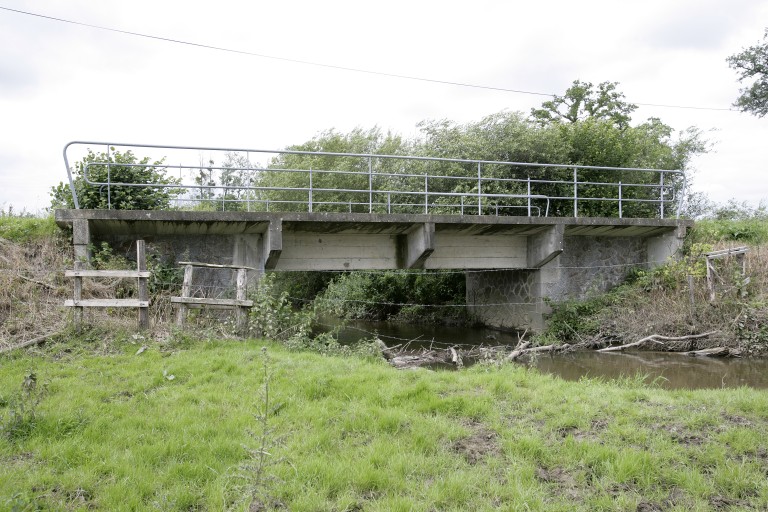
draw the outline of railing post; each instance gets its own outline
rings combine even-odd
[[[369,185],[369,213],[372,213],[372,158],[370,155],[368,158],[368,163]]]
[[[482,165],[479,161],[478,164],[478,215],[482,215],[482,197],[481,186],[482,178],[481,174],[482,170]]]
[[[460,196],[461,212],[462,217],[464,214],[464,195],[462,195]]]
[[[313,212],[313,177],[312,168],[310,165],[309,174],[309,197],[308,212],[311,213]]]
[[[573,168],[573,181],[574,203],[574,218],[578,218],[578,183],[577,168]]]
[[[623,216],[622,201],[622,183],[620,180],[618,183],[618,198],[619,216],[620,220]]]
[[[527,178],[527,213],[528,217],[531,217],[531,186],[530,175],[528,175]]]
[[[390,214],[391,214],[391,192],[387,192],[387,213]]]
[[[664,200],[665,192],[664,171],[660,172],[661,177],[660,178],[660,218],[664,220]]]
[[[425,173],[424,177],[425,185],[425,209],[424,213],[428,215],[428,199],[429,195],[428,190],[428,174]]]
[[[108,173],[107,180],[108,202],[108,209],[111,209],[111,176],[110,155],[110,151],[111,147],[107,144],[107,175]]]

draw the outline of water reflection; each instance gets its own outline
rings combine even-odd
[[[747,386],[764,389],[768,389],[768,360],[762,359],[713,358],[693,357],[681,354],[658,352],[600,353],[586,351],[552,356],[548,355],[540,356],[527,364],[544,373],[557,375],[566,380],[577,380],[583,377],[599,377],[605,379],[611,379],[640,374],[646,376],[647,383],[657,380],[661,387],[668,389],[693,389]]]
[[[748,359],[692,357],[681,354],[659,352],[599,353],[589,351],[554,355],[544,354],[524,363],[544,373],[555,375],[567,380],[578,380],[584,377],[611,379],[644,374],[648,382],[656,381],[661,387],[668,389],[695,389],[749,386],[755,388],[768,389],[768,359]],[[412,348],[428,347],[445,348],[449,346],[504,345],[515,346],[519,340],[517,334],[500,332],[489,329],[425,325],[406,325],[383,322],[354,321],[349,323],[339,333],[339,342],[348,344],[376,335],[390,347],[407,344]],[[326,331],[332,329],[338,320],[326,319],[316,326],[316,331]]]

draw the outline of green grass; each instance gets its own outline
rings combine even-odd
[[[52,215],[40,216],[6,214],[3,210],[0,210],[0,238],[4,238],[16,242],[24,242],[29,240],[47,237],[52,237],[58,230]]]
[[[26,431],[14,436],[0,434],[0,510],[222,510],[251,493],[267,508],[297,511],[572,510],[635,510],[642,501],[670,510],[716,510],[726,504],[732,511],[768,508],[768,455],[764,441],[768,432],[768,393],[748,389],[670,392],[642,385],[640,379],[568,382],[516,366],[477,366],[461,372],[396,371],[380,361],[290,352],[277,345],[260,342],[190,342],[187,338],[183,346],[157,343],[138,356],[137,345],[126,344],[109,354],[89,353],[70,344],[48,347],[39,355],[18,353],[0,358],[0,414],[7,418],[23,378],[32,370],[48,389]],[[268,349],[271,370],[268,456],[263,481],[255,483],[248,449],[259,449],[264,344]]]
[[[739,242],[757,245],[768,243],[768,218],[737,219],[709,219],[697,221],[692,231],[688,237],[688,243],[695,243]]]

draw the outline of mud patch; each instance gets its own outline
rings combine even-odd
[[[487,429],[483,425],[477,424],[472,425],[473,432],[469,437],[461,439],[454,443],[452,447],[453,451],[463,455],[469,464],[475,465],[488,456],[500,455],[501,451],[498,440],[497,434]]]
[[[640,502],[636,508],[636,512],[663,512],[664,508],[660,505],[655,503],[649,502]]]
[[[722,414],[723,419],[735,425],[743,426],[748,427],[754,425],[751,421],[743,417],[736,415]]]
[[[730,498],[720,495],[716,495],[710,497],[708,501],[714,510],[727,510],[733,507],[738,507],[747,505],[747,503],[741,500]]]
[[[546,483],[555,485],[559,490],[559,494],[567,497],[570,499],[576,499],[580,497],[575,478],[568,472],[561,468],[557,467],[552,469],[538,468],[536,471],[536,477],[541,481]]]

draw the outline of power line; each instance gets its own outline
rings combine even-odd
[[[468,88],[510,93],[550,97],[555,97],[555,94],[485,85],[437,79],[372,70],[310,61],[264,54],[260,53],[177,39],[98,25],[0,6],[0,10],[2,10],[49,20],[137,37],[217,51],[278,61],[370,75]],[[683,109],[738,112],[738,110],[727,108],[691,106],[667,104],[645,103],[636,102],[635,105],[642,106]]]

